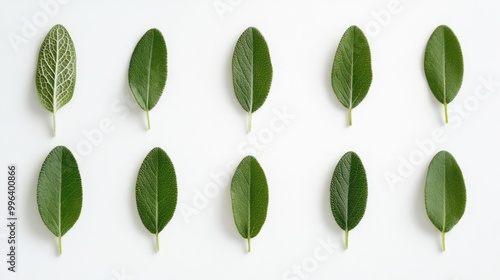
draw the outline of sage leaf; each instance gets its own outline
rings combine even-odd
[[[156,243],[156,250],[159,251],[159,234],[172,218],[176,208],[177,200],[177,186],[175,170],[173,164],[165,151],[158,147],[151,150],[143,161],[138,174],[136,185],[136,201],[138,212],[142,222],[148,231],[155,235]]]
[[[331,210],[336,221],[339,227],[345,231],[345,247],[348,248],[349,231],[356,227],[364,215],[366,207],[368,194],[366,173],[361,160],[356,153],[351,151],[344,154],[335,168],[332,178],[330,188],[330,196]]]
[[[266,219],[269,198],[267,180],[264,172],[257,160],[252,156],[247,156],[239,164],[232,179],[231,186],[231,197],[234,220],[239,233],[243,238],[247,239],[247,251],[251,252],[251,238],[254,238],[260,231]]]
[[[263,36],[257,28],[251,27],[243,31],[236,44],[232,60],[232,65],[233,85],[236,97],[239,103],[248,114],[248,132],[251,132],[252,124],[252,113],[256,111],[262,106],[266,99],[270,90],[273,71],[268,46]]]
[[[442,25],[434,30],[426,46],[424,58],[424,67],[426,79],[433,94],[439,102],[444,105],[445,122],[448,123],[448,114],[447,105],[455,98],[459,91],[462,84],[464,68],[461,48],[458,40],[453,31],[448,26]]]
[[[370,87],[372,80],[371,55],[369,45],[367,39],[361,29],[356,26],[351,26],[345,32],[339,43],[335,56],[332,68],[331,79],[332,87],[335,94],[342,105],[348,109],[349,113],[349,125],[352,125],[352,109],[356,107],[366,96]]]
[[[76,161],[73,155],[69,149],[63,146],[58,146],[51,151],[46,158],[41,168],[38,180],[37,193],[37,202],[40,215],[45,225],[58,239],[58,249],[60,254],[62,254],[62,237],[71,229],[78,219],[80,215],[82,206],[82,184],[78,166]]]
[[[53,128],[54,135],[56,135],[56,112],[65,105],[72,99],[75,87],[76,77],[76,54],[73,42],[67,30],[61,25],[55,25],[47,34],[41,46],[39,53],[36,74],[36,87],[39,99],[44,108],[52,112]]]
[[[163,92],[167,78],[167,47],[162,33],[157,29],[153,28],[146,32],[136,45],[131,58],[128,75],[130,89],[140,108],[146,112],[147,118],[148,130],[151,127],[150,122],[149,111],[152,110],[159,100]]]
[[[461,169],[453,156],[448,151],[440,151],[435,155],[430,164],[428,169],[425,187],[425,204],[428,217],[434,225],[442,234],[442,246],[443,252],[446,248],[445,241],[445,233],[450,231],[459,221],[465,212],[466,202],[466,188]]]

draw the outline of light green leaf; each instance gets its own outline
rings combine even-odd
[[[56,133],[56,112],[71,100],[74,92],[76,77],[76,54],[73,42],[67,30],[61,25],[55,25],[46,36],[43,42],[39,53],[36,74],[36,86],[40,102],[47,110],[53,113],[53,124],[54,136]]]
[[[59,249],[59,253],[62,254],[62,246],[61,242],[62,236],[69,231],[79,218],[82,206],[82,186],[81,179],[77,163],[73,155],[70,150],[63,146],[58,146],[51,151],[43,163],[38,179],[37,196],[38,209],[41,217],[44,223],[47,227],[58,239]]]
[[[356,26],[351,26],[345,32],[340,42],[336,52],[332,68],[331,81],[334,92],[341,104],[349,110],[349,125],[352,125],[352,109],[356,107],[366,96],[370,87],[372,80],[371,55],[369,45],[367,39],[361,29]]]
[[[330,188],[330,195],[331,209],[334,217],[339,227],[345,231],[345,245],[348,249],[348,237],[349,231],[356,227],[364,215],[366,207],[368,191],[366,173],[361,160],[357,154],[353,152],[347,152],[340,160],[335,169],[332,178]]]
[[[137,44],[132,55],[130,63],[128,76],[130,89],[135,99],[142,110],[146,111],[147,116],[148,130],[150,127],[149,111],[152,110],[159,100],[163,92],[167,78],[167,49],[163,35],[158,29],[149,29],[143,36]]]
[[[267,181],[263,170],[257,160],[251,156],[246,156],[241,162],[237,168],[231,182],[231,195],[233,214],[236,226],[241,236],[247,240],[248,244],[248,253],[251,250],[250,241],[253,238],[259,233],[264,223],[266,218],[269,198]]]
[[[461,48],[458,40],[453,31],[448,26],[442,25],[435,29],[430,38],[427,44],[424,57],[424,68],[426,77],[430,88],[433,94],[440,103],[444,104],[445,116],[446,123],[448,123],[448,117],[447,106],[455,97],[460,89],[462,83],[464,68]]]
[[[425,203],[427,214],[432,223],[442,232],[442,244],[443,252],[445,249],[445,233],[451,230],[458,222],[464,214],[466,205],[466,190],[462,172],[458,164],[452,155],[446,151],[441,151],[435,155],[430,164],[428,170],[425,188]]]
[[[248,114],[248,132],[251,132],[251,123],[252,113],[258,110],[264,103],[268,95],[271,85],[273,71],[268,47],[264,38],[258,29],[251,27],[244,31],[237,41],[232,60],[233,85],[236,97],[242,107]]]
[[[156,248],[159,252],[159,240],[158,235],[172,218],[176,208],[177,200],[177,186],[175,170],[173,165],[169,157],[162,149],[157,147],[151,150],[144,160],[140,168],[137,179],[136,188],[136,198],[137,208],[142,222],[148,231],[155,235],[156,241]]]

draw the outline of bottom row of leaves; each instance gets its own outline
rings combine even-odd
[[[62,253],[61,237],[76,223],[81,211],[83,194],[81,178],[76,160],[70,150],[62,146],[58,146],[51,151],[43,163],[38,180],[37,201],[40,215],[45,225],[58,239],[58,250]],[[159,249],[159,234],[172,218],[177,204],[177,183],[174,165],[166,153],[160,148],[154,148],[148,154],[140,167],[136,184],[136,200],[138,212],[142,222],[148,231],[155,235],[157,251]],[[442,247],[445,251],[445,233],[451,230],[458,222],[464,213],[466,202],[465,184],[461,170],[455,159],[449,152],[441,151],[435,155],[429,166],[425,188],[425,205],[429,219],[442,233]],[[250,253],[251,241],[260,231],[266,219],[269,197],[268,185],[264,171],[254,156],[247,156],[239,164],[232,179],[231,186],[231,197],[234,220],[238,231],[248,242],[247,248]],[[347,152],[340,160],[333,173],[330,188],[331,211],[339,227],[345,231],[345,246],[348,247],[349,231],[356,227],[364,215],[367,203],[368,187],[366,173],[360,157],[355,152]]]

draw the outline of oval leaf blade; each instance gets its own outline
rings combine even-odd
[[[256,111],[262,106],[266,99],[270,90],[273,71],[268,46],[263,36],[258,29],[251,27],[243,32],[236,44],[232,60],[232,65],[233,85],[236,97],[242,107],[248,114],[248,132],[251,132],[251,121],[252,113]]]
[[[366,173],[361,160],[357,154],[353,152],[347,152],[340,160],[335,169],[332,178],[330,188],[330,195],[331,209],[334,217],[339,227],[345,231],[345,245],[348,249],[348,235],[349,231],[356,227],[364,215],[366,207],[368,191]]]
[[[70,150],[63,146],[58,146],[51,151],[43,163],[38,179],[37,194],[37,202],[40,215],[44,223],[47,227],[58,239],[59,249],[59,253],[62,253],[61,237],[69,231],[79,218],[82,206],[82,185],[78,165],[73,155]]]
[[[367,39],[362,30],[355,26],[351,26],[345,32],[340,42],[336,52],[332,68],[331,81],[333,90],[342,105],[349,110],[349,125],[352,125],[352,109],[356,107],[366,96],[370,87],[372,80],[371,56],[370,49]]]
[[[138,212],[142,222],[148,231],[155,235],[157,252],[159,250],[159,242],[158,235],[172,218],[176,208],[177,200],[177,186],[175,170],[173,164],[167,154],[162,149],[157,147],[151,150],[143,161],[138,174],[136,185],[136,201]]]
[[[459,221],[465,212],[466,202],[466,190],[462,172],[458,164],[452,155],[446,151],[441,151],[435,155],[430,164],[427,175],[425,189],[425,204],[428,217],[431,221],[442,234],[442,247],[445,251],[445,233],[451,230]]]
[[[134,97],[141,109],[145,111],[147,115],[148,129],[150,128],[150,124],[149,111],[152,110],[159,100],[163,92],[167,78],[167,47],[162,33],[157,29],[153,28],[146,32],[137,44],[133,52],[130,63],[128,76],[130,89]]]
[[[246,156],[240,163],[236,170],[231,183],[231,195],[233,214],[236,226],[241,236],[247,240],[248,244],[248,253],[251,249],[250,242],[251,238],[255,237],[260,231],[264,223],[266,218],[269,198],[267,182],[264,171],[256,159],[252,156]]]
[[[55,25],[48,33],[45,38],[40,49],[37,66],[36,75],[36,86],[39,99],[41,103],[48,111],[52,112],[53,120],[53,126],[54,136],[56,133],[56,111],[67,104],[72,98],[74,91],[76,79],[76,54],[73,42],[67,30],[61,25]]]
[[[461,48],[458,39],[452,30],[448,26],[442,25],[435,29],[430,38],[425,49],[424,64],[425,75],[432,93],[440,103],[444,104],[445,114],[445,120],[448,124],[448,117],[447,106],[455,97],[458,93],[462,84],[464,67],[463,62],[463,58]]]

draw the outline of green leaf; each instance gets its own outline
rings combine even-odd
[[[43,163],[38,179],[37,194],[37,202],[40,215],[44,223],[47,227],[58,239],[58,243],[59,253],[62,253],[61,237],[69,231],[79,218],[82,206],[82,186],[81,179],[77,163],[73,155],[70,150],[63,146],[58,146],[51,151]]]
[[[334,217],[339,227],[345,231],[345,247],[348,248],[348,235],[349,231],[356,227],[364,215],[366,207],[368,194],[366,173],[361,160],[355,152],[347,152],[340,160],[335,169],[332,178],[330,188],[330,195],[331,209]]]
[[[442,244],[443,252],[445,249],[445,233],[449,231],[456,225],[463,215],[465,211],[466,201],[466,190],[462,172],[458,164],[452,155],[446,151],[441,151],[435,155],[430,164],[428,170],[425,188],[425,204],[428,217],[435,226],[442,234]]]
[[[448,123],[448,117],[447,106],[455,97],[460,89],[462,82],[464,69],[462,51],[458,39],[448,26],[442,25],[435,29],[430,38],[425,49],[424,62],[424,68],[426,77],[430,88],[433,94],[440,103],[444,104],[445,116],[446,123]]]
[[[36,74],[36,86],[40,102],[47,110],[53,113],[53,126],[54,136],[56,133],[56,112],[71,100],[74,92],[76,77],[76,54],[73,42],[67,30],[61,25],[55,25],[46,36],[43,42],[39,53]]]
[[[248,244],[248,253],[251,250],[250,241],[253,238],[259,233],[264,223],[266,218],[269,198],[267,181],[263,170],[257,160],[252,156],[246,156],[241,162],[237,168],[231,182],[231,195],[233,214],[236,226],[241,236],[247,240]]]
[[[149,29],[143,36],[137,44],[132,55],[130,63],[128,76],[130,89],[134,97],[141,109],[145,111],[147,115],[148,129],[150,128],[150,124],[149,111],[152,110],[159,100],[163,92],[167,78],[167,49],[163,35],[158,29]]]
[[[148,231],[155,235],[157,252],[159,250],[159,242],[158,235],[173,217],[177,202],[177,187],[176,176],[173,164],[167,154],[162,149],[157,147],[151,150],[143,161],[138,174],[136,185],[136,201],[139,214],[142,222]]]
[[[340,42],[336,52],[332,68],[331,81],[334,92],[341,104],[349,110],[349,125],[352,125],[352,109],[356,107],[366,96],[370,87],[372,80],[371,55],[369,45],[367,39],[361,29],[356,26],[351,26],[345,32]]]
[[[263,36],[258,29],[251,27],[243,32],[236,44],[232,60],[232,64],[233,84],[236,97],[242,107],[248,114],[248,132],[251,132],[251,121],[252,113],[258,110],[264,103],[268,95],[271,85],[273,71],[268,46]]]

